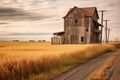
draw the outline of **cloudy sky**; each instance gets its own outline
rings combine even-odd
[[[51,37],[53,32],[63,31],[63,18],[61,17],[65,16],[65,15],[69,9],[75,6],[82,7],[97,7],[98,10],[102,10],[103,9],[108,11],[105,13],[104,19],[108,19],[110,20],[108,23],[108,27],[112,29],[111,32],[110,38],[111,40],[115,40],[115,38],[119,38],[120,36],[120,11],[119,7],[120,9],[119,3],[120,5],[120,0],[0,0],[0,40],[13,40],[17,39],[22,40],[27,40],[31,39],[40,40],[46,39],[44,40],[50,40],[50,36]],[[104,32],[103,34],[103,40],[104,38]]]

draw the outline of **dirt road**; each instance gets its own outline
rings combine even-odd
[[[111,69],[112,69],[112,74],[109,76],[111,76],[109,80],[120,80],[120,55],[116,60]]]
[[[108,52],[110,53],[106,53],[106,54],[99,57],[95,59],[91,60],[88,62],[77,66],[62,74],[55,77],[53,80],[87,80],[90,74],[101,66],[103,66],[101,65],[105,62],[103,61],[106,61],[107,58],[110,57],[111,54],[115,52]],[[118,66],[119,68],[120,66],[120,65]],[[111,80],[113,80],[112,78]]]

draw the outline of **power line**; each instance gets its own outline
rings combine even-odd
[[[108,21],[111,21],[109,20],[102,20],[105,21],[105,40],[107,44],[108,42],[108,38],[107,31],[108,27],[107,29],[108,23]]]
[[[100,10],[97,12],[101,12],[101,25],[104,25],[103,24],[103,22],[104,12],[107,12],[107,10]],[[101,26],[101,32],[100,41],[102,44],[102,37],[103,27]]]

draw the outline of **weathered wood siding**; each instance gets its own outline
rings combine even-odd
[[[85,32],[85,43],[89,43],[89,17],[85,17],[84,20]]]
[[[69,43],[75,43],[73,44],[77,43],[75,44],[80,43],[81,43],[81,41],[80,37],[84,37],[85,33],[84,20],[84,16],[83,12],[78,9],[74,9],[64,20],[64,24],[65,34],[65,39],[66,41],[64,42]],[[83,41],[82,42],[83,44]]]
[[[100,35],[99,35],[100,33],[97,32],[99,30],[99,27],[96,22],[98,22],[97,15],[96,15],[96,10],[93,17],[93,19],[94,21],[91,22],[92,24],[91,28],[92,28],[91,37],[92,37],[92,40],[91,41],[92,43],[98,43],[100,39],[99,39]],[[95,22],[95,21],[97,21]]]
[[[51,40],[52,44],[64,44],[64,36],[61,36],[57,37],[52,37]]]
[[[80,44],[78,43],[82,44],[97,43],[98,43],[100,39],[99,38],[99,34],[101,34],[99,29],[98,22],[98,17],[99,19],[98,15],[97,10],[96,8],[93,14],[94,15],[89,16],[88,13],[92,14],[90,13],[90,9],[89,11],[88,9],[83,12],[84,10],[79,9],[81,8],[75,7],[74,8],[69,10],[68,14],[64,17],[64,35],[60,36],[60,35],[55,38],[55,37],[51,40],[57,44]],[[86,11],[87,11],[88,11],[87,13]]]

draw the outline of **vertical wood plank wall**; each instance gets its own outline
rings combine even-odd
[[[52,37],[51,40],[53,44],[82,44],[80,43],[87,44],[92,43],[99,42],[99,32],[97,32],[99,29],[98,25],[93,21],[97,21],[96,22],[98,21],[96,13],[95,12],[93,17],[84,16],[84,14],[81,10],[80,12],[80,9],[74,9],[68,16],[64,18],[64,32],[65,32],[63,36],[56,37]],[[83,40],[83,41],[81,40],[82,38]]]

